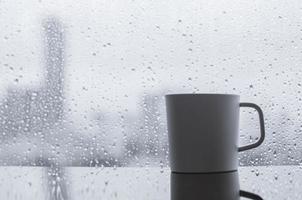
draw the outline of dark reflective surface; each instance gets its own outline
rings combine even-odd
[[[208,200],[239,200],[240,196],[245,197],[251,199],[261,200],[262,198],[258,195],[245,191],[240,191],[239,178],[238,171],[233,171],[235,172],[217,173],[202,174],[194,173],[196,174],[182,173],[171,173],[171,200],[201,200],[199,199]]]
[[[147,168],[133,167],[114,168],[104,167],[70,167],[62,168],[63,171],[51,171],[47,168],[39,167],[0,167],[0,199],[10,200],[14,200],[18,199],[23,200],[52,200],[53,197],[67,197],[71,200],[91,200],[95,199],[114,200],[171,200],[171,183],[171,172],[169,168],[151,167]],[[225,178],[224,182],[230,184],[236,188],[240,185],[241,190],[248,191],[259,195],[265,200],[300,200],[302,191],[301,187],[302,183],[302,167],[298,166],[270,166],[254,167],[239,167],[239,185],[237,175],[231,177]],[[49,181],[49,176],[52,176],[52,185]],[[202,186],[195,189],[203,190]],[[217,183],[211,182],[213,184],[217,185]],[[230,187],[231,191],[235,191]],[[225,197],[220,200],[225,200]],[[247,199],[243,197],[240,199]],[[196,199],[201,200],[205,198]]]

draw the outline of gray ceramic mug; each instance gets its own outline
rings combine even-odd
[[[259,146],[264,141],[265,133],[263,114],[259,106],[252,103],[240,103],[238,95],[220,94],[172,94],[166,96],[166,102],[170,156],[170,164],[172,172],[187,173],[197,173],[226,172],[238,170],[238,151],[245,151]],[[260,128],[261,136],[257,142],[249,145],[238,148],[239,128],[239,111],[240,107],[251,107],[258,111],[260,122]]]

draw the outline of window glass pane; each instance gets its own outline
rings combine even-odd
[[[74,1],[66,0],[57,1],[43,0],[12,1],[0,0],[0,165],[45,166],[135,167],[169,167],[166,116],[164,95],[170,93],[221,93],[240,94],[242,102],[255,102],[263,109],[267,136],[264,143],[257,149],[240,153],[240,166],[276,165],[301,165],[301,104],[301,61],[301,5],[299,0],[283,1],[246,1],[228,0],[202,1],[198,0],[180,1],[176,0],[156,1],[115,0],[111,1],[81,0]],[[249,144],[259,139],[259,125],[256,111],[249,109],[240,109],[240,145]]]

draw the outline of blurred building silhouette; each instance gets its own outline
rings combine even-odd
[[[168,140],[165,115],[165,110],[164,91],[160,91],[152,94],[145,94],[142,98],[141,112],[139,113],[137,127],[132,127],[133,129],[127,131],[135,134],[129,135],[128,142],[126,145],[126,152],[130,152],[129,161],[125,161],[131,163],[132,158],[139,157],[140,161],[137,162],[145,162],[147,159],[157,165],[160,161],[163,165],[167,165],[168,157]],[[133,124],[133,121],[128,123]],[[142,166],[146,163],[141,163]]]
[[[44,78],[39,86],[30,88],[14,87],[8,88],[7,95],[0,104],[0,142],[7,145],[2,145],[1,156],[1,161],[3,164],[14,165],[26,164],[35,165],[50,165],[52,161],[48,159],[53,149],[44,144],[52,137],[51,133],[62,127],[63,109],[63,100],[64,62],[64,37],[62,23],[55,17],[50,17],[43,20],[42,25],[43,30],[45,62],[44,66]],[[48,143],[54,143],[52,140]]]
[[[18,136],[19,135],[30,135],[36,133],[42,133],[45,129],[49,129],[60,123],[63,115],[63,91],[64,69],[64,62],[63,58],[64,48],[64,38],[61,24],[58,19],[52,17],[46,19],[43,24],[45,43],[45,78],[40,88],[9,88],[7,97],[0,103],[0,139],[2,142],[9,138]]]

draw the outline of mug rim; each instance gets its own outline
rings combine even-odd
[[[175,96],[228,96],[239,97],[240,95],[235,94],[231,94],[215,93],[173,93],[171,94],[166,94],[165,96],[167,97],[172,96],[170,97]]]

